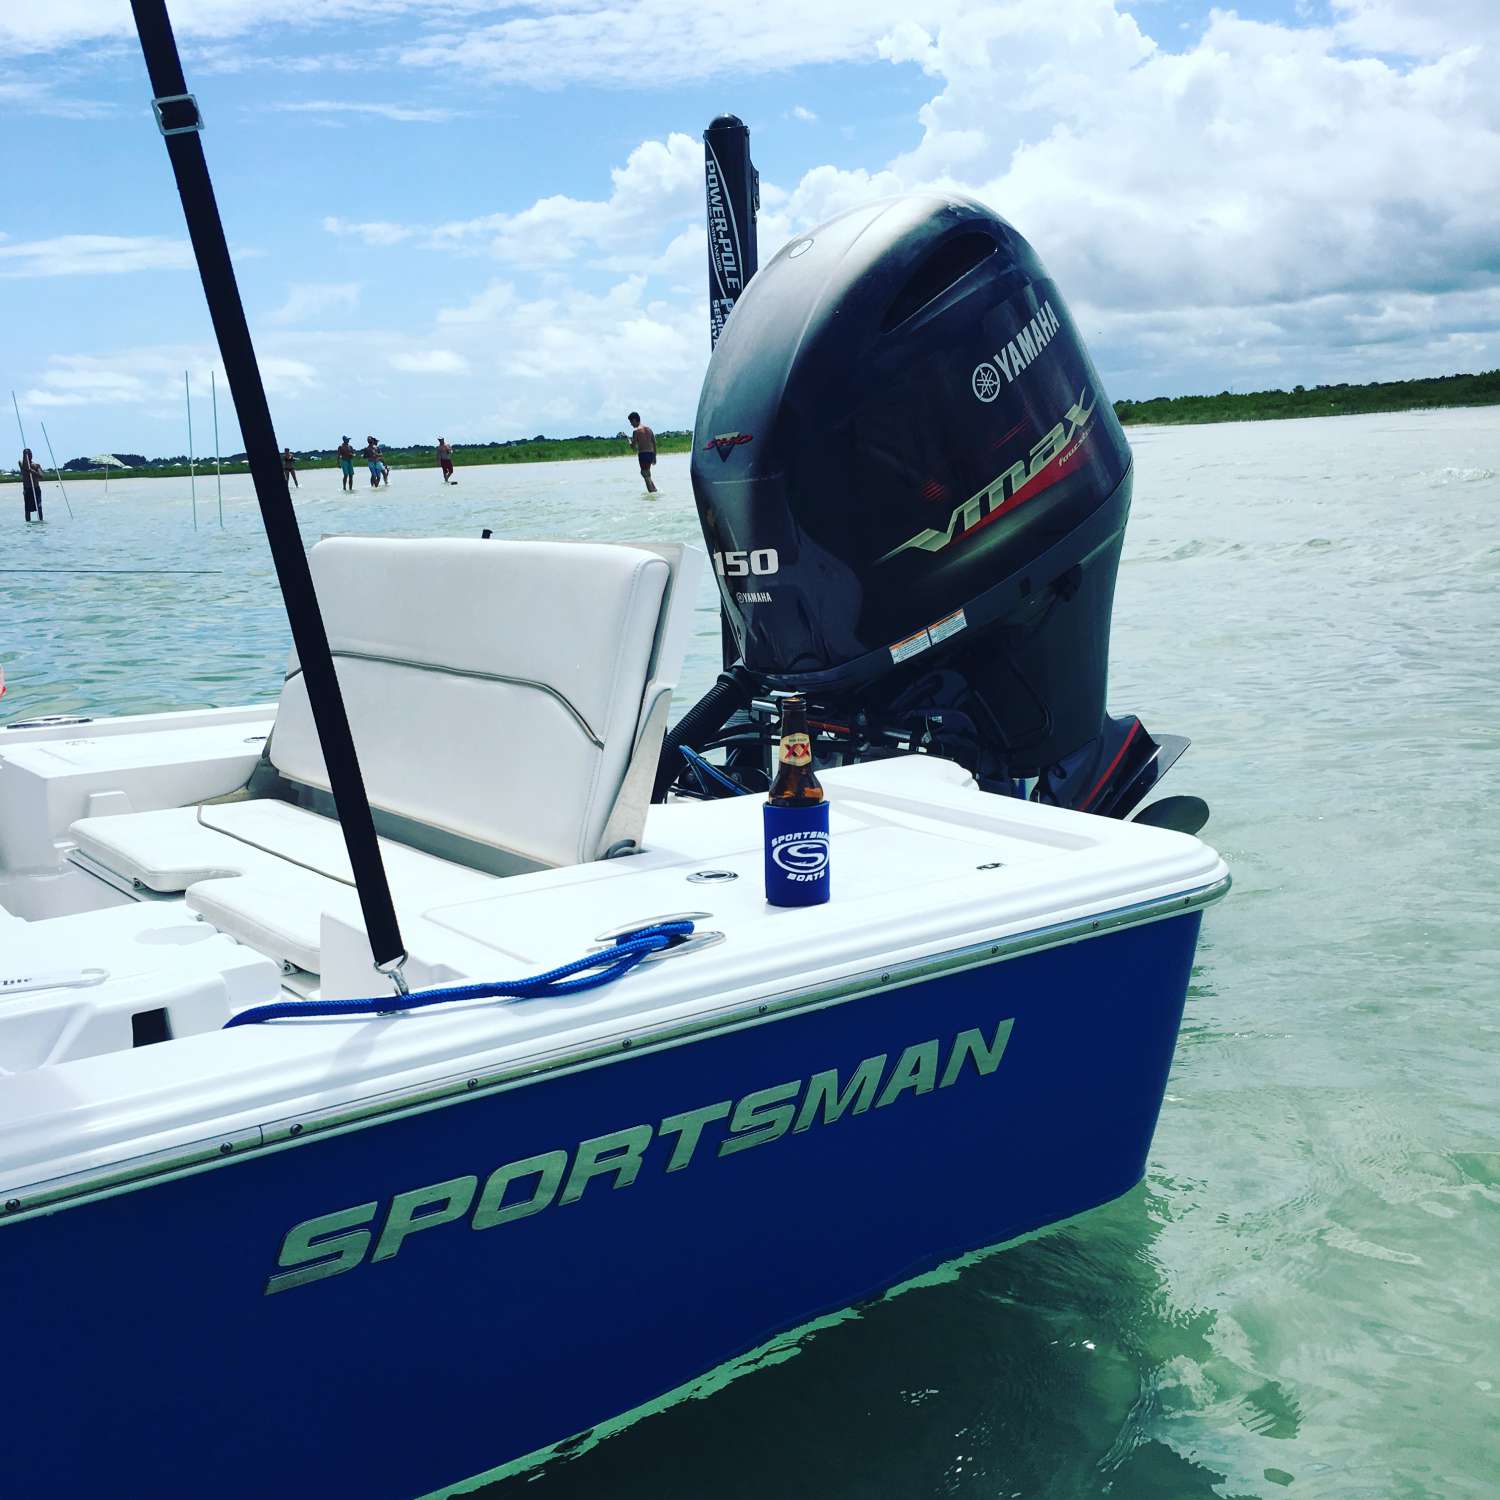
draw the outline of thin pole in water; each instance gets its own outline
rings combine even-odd
[[[61,479],[60,471],[56,463],[55,456],[44,422],[40,424],[54,470],[54,474],[56,478],[66,506],[69,512],[70,519],[74,519],[74,514],[71,509],[71,505],[67,497],[65,487]]]
[[[190,390],[187,371],[184,370],[184,383],[187,420],[190,475],[193,521],[195,532],[198,528],[196,505],[196,489],[192,431]]]
[[[219,434],[217,418],[216,383],[216,372],[211,367],[211,394],[212,398],[215,454],[216,480],[218,500],[219,525],[223,528],[221,463]]]
[[[15,413],[23,451],[27,447],[24,432],[24,431],[14,390],[11,391],[13,406]]]

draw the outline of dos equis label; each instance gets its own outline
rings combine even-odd
[[[781,737],[779,759],[782,764],[798,767],[811,765],[812,759],[810,736],[806,733],[790,733]]]

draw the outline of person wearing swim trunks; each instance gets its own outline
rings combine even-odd
[[[385,468],[378,443],[373,436],[367,436],[367,442],[362,452],[363,456],[367,462],[370,474],[370,483],[372,488],[379,486]]]
[[[348,435],[343,435],[342,441],[337,450],[337,454],[342,474],[342,490],[352,492],[354,487],[353,479],[355,450],[353,448]]]
[[[653,430],[642,422],[639,413],[632,411],[628,416],[631,427],[630,445],[637,455],[641,473],[648,493],[657,493],[650,471],[656,462],[656,438]]]
[[[28,524],[33,520],[33,511],[38,522],[44,521],[42,505],[42,488],[43,472],[40,465],[34,461],[31,449],[25,447],[18,465],[23,492],[24,518]]]
[[[293,487],[301,487],[297,477],[295,456],[289,448],[284,448],[282,458],[285,478],[290,481]]]
[[[445,485],[451,481],[454,469],[452,453],[452,447],[441,435],[437,441],[437,456]]]

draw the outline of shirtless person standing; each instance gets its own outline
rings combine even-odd
[[[25,522],[31,523],[34,512],[37,522],[43,522],[42,492],[43,470],[33,459],[32,450],[25,447],[18,465],[22,485]]]
[[[653,430],[642,422],[639,413],[632,411],[628,416],[631,427],[630,445],[637,454],[641,473],[648,493],[655,494],[657,490],[650,472],[656,461],[656,438]]]
[[[453,452],[452,447],[441,435],[437,442],[437,457],[445,485],[452,481],[453,469]]]
[[[354,461],[355,452],[348,435],[344,435],[337,451],[342,477],[342,490],[353,493],[354,485]]]

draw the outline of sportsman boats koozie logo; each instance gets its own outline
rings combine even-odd
[[[809,882],[826,878],[829,861],[827,833],[818,830],[774,836],[771,841],[770,858],[794,882]]]

